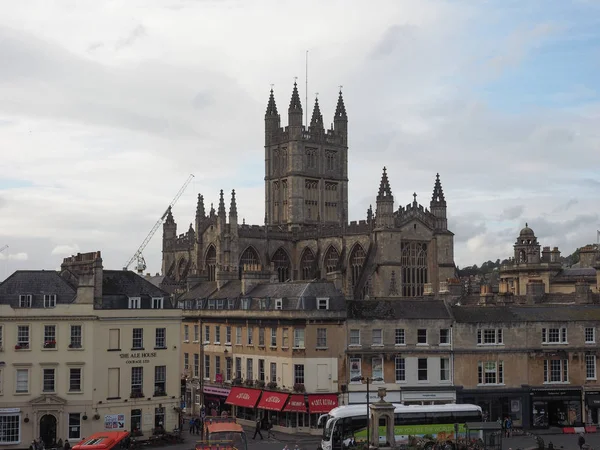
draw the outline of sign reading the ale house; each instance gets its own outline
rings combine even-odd
[[[150,358],[155,358],[158,354],[155,352],[136,352],[132,353],[121,353],[120,355],[121,359],[126,359],[126,364],[141,364],[150,363]]]

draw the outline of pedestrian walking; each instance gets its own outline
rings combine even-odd
[[[256,419],[256,423],[255,430],[253,438],[253,440],[255,439],[257,434],[260,436],[261,440],[263,440],[263,436],[261,432],[261,419],[259,415]]]
[[[581,450],[585,444],[585,439],[583,435],[584,434],[580,434],[578,440],[578,445]]]
[[[273,432],[273,421],[270,419],[268,419],[267,426],[268,435],[268,439],[271,438],[275,438],[275,436]]]

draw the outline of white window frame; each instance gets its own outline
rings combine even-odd
[[[430,370],[429,358],[425,357],[423,358],[416,358],[417,366],[417,383],[428,383],[429,381],[429,368]],[[419,366],[420,361],[424,360],[427,361],[426,362],[426,368],[425,366],[426,375],[426,379],[421,379],[419,378],[420,374],[418,373],[422,370]]]
[[[567,327],[560,327],[548,328],[544,327],[546,328],[542,328],[542,345],[564,345],[568,344],[568,334]],[[554,340],[555,334],[557,334],[558,340]]]
[[[22,432],[23,420],[20,413],[4,413],[0,415],[3,419],[2,421],[6,420],[8,423],[10,417],[10,425],[17,425],[17,441],[6,441],[0,440],[0,446],[3,446],[20,444],[22,440]],[[3,425],[2,427],[4,430],[4,425],[0,421],[0,425]],[[14,431],[14,426],[10,428]]]
[[[215,325],[215,339],[214,344],[219,345],[220,345],[221,332],[220,331],[220,325]]]
[[[449,357],[442,357],[439,359],[440,367],[440,382],[446,383],[450,383],[452,381],[452,377],[451,360]],[[443,377],[443,375],[446,375],[446,378]],[[446,367],[443,366],[446,365]]]
[[[271,327],[270,347],[271,348],[276,348],[277,346],[277,328]]]
[[[185,324],[184,325],[184,331],[183,342],[188,343],[189,343],[189,325]]]
[[[406,332],[404,328],[396,328],[395,331],[394,340],[395,346],[406,346]]]
[[[142,328],[137,328],[137,327],[132,329],[132,350],[139,350],[144,349],[144,329]],[[136,341],[137,343],[139,345],[136,345]]]
[[[361,336],[360,329],[351,329],[349,335],[349,346],[352,347],[357,347],[361,346]],[[353,342],[353,338],[354,338],[356,337],[358,338],[358,342]],[[356,336],[353,336],[354,333],[356,333]]]
[[[327,328],[323,327],[320,327],[316,329],[316,343],[317,341],[316,348],[319,349],[326,349],[328,348],[327,343]]]
[[[164,307],[164,297],[152,297],[152,309],[163,309]]]
[[[236,329],[236,340],[235,344],[238,345],[242,345],[242,342],[243,330],[241,326],[237,326]]]
[[[56,387],[57,383],[57,368],[53,367],[42,366],[42,370],[41,373],[42,377],[42,381],[41,385],[43,394],[56,393],[57,391]],[[48,374],[52,373],[52,389],[47,391],[45,387],[46,375],[46,371],[48,371]]]
[[[77,440],[81,439],[81,413],[67,413],[67,431],[66,433],[67,439],[73,440]],[[71,417],[78,417],[78,425],[74,424],[71,424]],[[75,427],[77,429],[77,433],[73,432]]]
[[[492,360],[490,361],[478,361],[478,386],[490,385],[492,386],[501,385],[505,385],[504,376],[504,360]],[[486,373],[494,374],[495,382],[486,383]]]
[[[423,329],[419,328],[418,330],[417,328],[417,346],[427,346],[429,345],[428,336],[428,329]],[[425,331],[425,342],[419,342],[419,332],[421,331]]]
[[[17,325],[17,345],[20,345],[24,349],[29,349],[31,346],[31,329],[30,325]],[[25,334],[27,335],[25,341]],[[21,330],[24,333],[20,333]]]
[[[44,308],[52,308],[56,307],[56,302],[57,298],[56,294],[46,294],[43,296]]]
[[[374,384],[379,383],[384,383],[384,361],[383,357],[379,356],[376,356],[371,358],[371,364],[372,380]],[[380,375],[379,373],[377,377],[376,378],[375,367],[377,363],[379,363],[381,368],[380,371]]]
[[[543,368],[544,372],[544,384],[569,384],[569,375],[568,370],[569,368],[568,359],[548,359],[544,360],[544,364]],[[552,361],[559,362],[560,380],[558,381],[552,381]]]
[[[253,346],[254,344],[253,333],[254,327],[252,326],[248,326],[247,329],[247,346]]]
[[[384,345],[383,342],[383,329],[379,328],[377,329],[372,329],[372,342],[371,346],[374,347],[381,347]]]
[[[31,371],[29,368],[23,367],[16,367],[15,370],[15,393],[16,395],[20,395],[29,394],[31,389]],[[19,372],[24,372],[27,374],[27,378],[26,382],[27,384],[27,388],[28,389],[19,391],[18,389],[19,387]]]
[[[585,327],[584,333],[585,343],[588,344],[595,344],[596,342],[596,328],[594,327]],[[589,339],[588,332],[591,334],[591,339]]]
[[[597,358],[595,354],[586,354],[585,357],[586,380],[597,380]]]
[[[71,367],[68,367],[68,377],[67,384],[68,382],[67,391],[69,393],[82,393],[84,392],[83,383],[83,367],[79,366],[75,366]],[[72,375],[72,370],[78,370],[79,372],[79,389],[72,389],[71,386],[71,382],[73,378]]]
[[[294,328],[294,336],[293,348],[296,349],[304,349],[305,347],[306,341],[305,328]]]
[[[166,328],[164,327],[159,327],[155,329],[155,348],[158,349],[164,349],[167,347],[166,332]]]
[[[317,309],[320,310],[329,310],[329,298],[317,298]]]
[[[231,345],[232,331],[232,327],[228,325],[227,327],[226,325],[225,343],[225,345]]]
[[[450,346],[451,344],[452,337],[451,328],[442,328],[440,329],[439,340],[439,345],[442,346]],[[443,332],[447,332],[446,336],[447,338],[446,343],[442,341]]]
[[[275,310],[282,310],[282,299],[280,298],[276,299],[275,300]]]
[[[22,294],[20,295],[19,296],[19,308],[31,308],[32,306],[32,295],[30,294]]]
[[[131,309],[141,309],[141,297],[129,297],[129,301],[128,308]]]
[[[406,383],[406,359],[403,357],[396,357],[394,361],[394,368],[395,382],[398,383]],[[402,375],[399,377],[400,373]],[[398,366],[402,365],[402,367]]]
[[[477,346],[493,346],[504,345],[503,334],[503,328],[482,328],[477,330]],[[486,342],[486,340],[490,341],[492,342]]]
[[[2,324],[0,324],[0,351],[2,351],[4,350],[3,343],[4,342],[3,335],[4,328]]]
[[[306,381],[306,374],[305,365],[303,364],[294,364],[293,368],[294,384],[302,384],[304,385]]]
[[[354,358],[349,358],[349,364],[348,368],[349,372],[349,377],[350,383],[359,384],[363,382],[358,378],[362,378],[362,359],[359,357],[352,357]],[[354,364],[357,364],[358,370],[358,375],[356,375],[356,371],[354,371],[354,377],[352,368]]]

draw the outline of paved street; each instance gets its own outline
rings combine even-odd
[[[578,449],[577,441],[578,439],[578,435],[569,435],[562,434],[558,435],[540,435],[544,442],[547,449],[548,445],[551,441],[555,449],[575,450]],[[521,449],[525,450],[533,448],[536,448],[536,441],[533,437],[525,436],[516,436],[518,437],[507,438],[503,439],[503,450],[513,449],[514,450]],[[590,449],[600,450],[600,434],[587,434],[584,436]]]

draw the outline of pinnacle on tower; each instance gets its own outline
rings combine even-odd
[[[298,91],[296,82],[294,82],[294,85],[292,95],[288,112],[290,113],[295,112],[299,112],[301,115],[302,111],[302,107],[301,102]]]
[[[340,119],[347,120],[346,110],[345,107],[344,103],[341,89],[340,88],[338,100],[335,113],[334,120]]]
[[[436,180],[434,186],[431,202],[432,207],[434,205],[445,206],[446,203],[440,179],[439,173],[437,174],[436,175]]]
[[[218,210],[218,216],[225,216],[226,212],[225,210],[224,197],[223,190],[220,190],[220,196]]]
[[[198,194],[196,217],[197,219],[201,219],[205,218],[205,212],[204,199],[202,195],[203,194]]]
[[[274,97],[274,93],[273,89],[271,89],[266,112],[266,116],[272,116],[277,117],[278,113],[275,100]]]
[[[189,235],[190,234],[194,234],[195,233],[194,228],[192,223],[191,222],[188,230]]]
[[[367,221],[370,222],[371,222],[373,218],[373,214],[372,205],[370,205],[367,211]]]
[[[232,190],[231,199],[231,201],[229,213],[230,216],[236,216],[237,218],[237,207],[236,203],[235,190]]]
[[[324,127],[323,122],[323,118],[320,109],[319,105],[318,98],[315,98],[315,102],[311,120],[310,125],[311,128],[316,129],[323,129]]]
[[[392,198],[392,194],[388,178],[387,176],[386,167],[384,167],[380,184],[377,200],[382,200],[388,197]]]
[[[214,217],[215,216],[215,212],[214,205],[215,204],[211,203],[210,216],[210,217]]]
[[[172,225],[176,224],[175,223],[174,218],[172,214],[171,206],[169,206],[167,210],[167,215],[165,220],[165,224]]]

